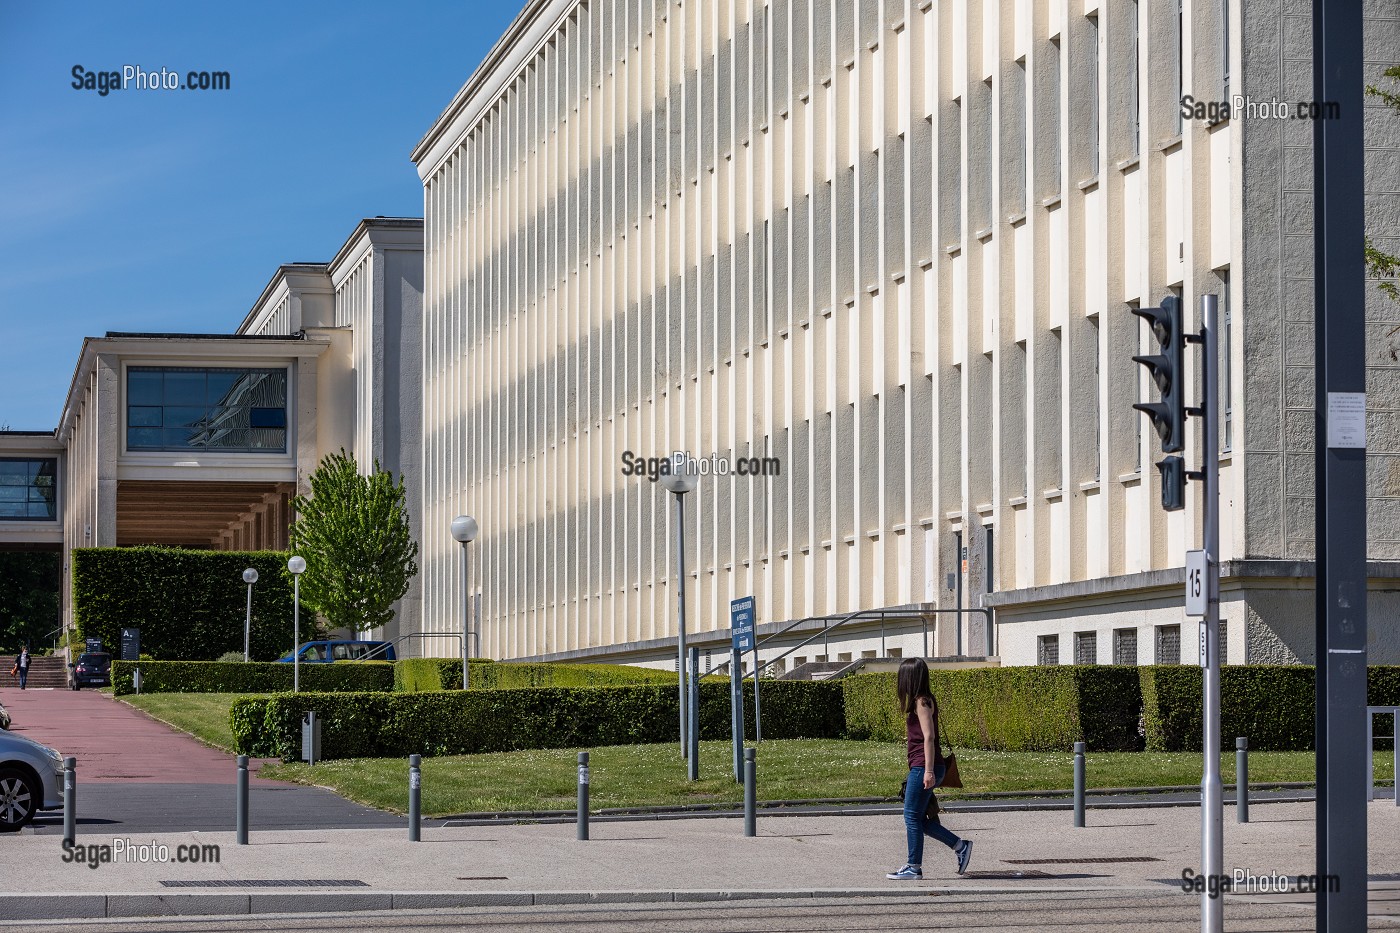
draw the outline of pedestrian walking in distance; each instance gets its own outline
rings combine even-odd
[[[28,671],[30,664],[30,654],[27,646],[23,646],[20,654],[16,660],[16,666],[20,683],[21,690],[26,689]]]
[[[972,842],[960,838],[940,823],[933,791],[944,781],[946,767],[940,746],[938,706],[931,690],[928,667],[922,658],[909,658],[902,662],[897,675],[897,692],[900,709],[906,718],[907,752],[909,771],[905,786],[903,815],[907,834],[908,856],[905,866],[885,876],[891,880],[917,880],[922,878],[924,836],[931,836],[949,847],[956,857],[956,870],[960,875],[966,872],[971,856]]]

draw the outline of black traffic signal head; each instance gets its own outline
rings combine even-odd
[[[1162,506],[1165,511],[1176,511],[1185,508],[1186,471],[1183,458],[1176,456],[1169,456],[1156,463],[1161,476],[1161,488]]]
[[[1160,307],[1132,309],[1134,314],[1146,319],[1158,344],[1159,353],[1134,356],[1133,360],[1146,367],[1160,393],[1160,401],[1134,404],[1134,408],[1147,413],[1159,435],[1163,452],[1174,453],[1183,451],[1185,435],[1184,362],[1184,336],[1180,300],[1174,296],[1163,297]]]

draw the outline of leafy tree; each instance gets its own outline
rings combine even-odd
[[[305,559],[307,566],[301,581],[301,599],[334,626],[362,632],[385,624],[393,619],[392,604],[405,594],[412,578],[419,571],[415,561],[419,549],[412,536],[407,513],[405,487],[401,476],[398,482],[375,461],[373,473],[362,476],[354,458],[343,450],[326,456],[310,478],[311,498],[297,496],[292,503],[298,517],[289,532],[292,551]]]
[[[51,552],[18,551],[0,553],[0,656],[16,653],[26,642],[35,653],[52,643],[46,638],[60,623],[61,555]]]
[[[1377,279],[1392,279],[1400,275],[1400,256],[1391,255],[1377,248],[1368,235],[1365,239],[1365,260],[1368,276]],[[1365,89],[1366,96],[1376,98],[1392,109],[1400,112],[1400,92],[1392,91],[1373,85],[1368,85]],[[1400,302],[1400,289],[1394,281],[1379,281],[1378,288],[1394,301]],[[1400,64],[1389,68],[1383,73],[1384,77],[1400,83]]]

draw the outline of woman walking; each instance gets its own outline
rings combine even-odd
[[[904,798],[904,816],[908,847],[908,860],[901,869],[887,874],[889,880],[917,880],[922,878],[924,835],[931,836],[949,847],[957,858],[957,873],[964,874],[970,861],[972,841],[961,839],[941,824],[935,809],[933,815],[926,815],[936,787],[942,783],[946,771],[940,745],[937,703],[931,692],[928,667],[923,659],[911,658],[903,661],[898,671],[897,690],[899,705],[906,718],[906,734],[909,771]]]

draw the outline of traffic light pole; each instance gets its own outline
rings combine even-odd
[[[1200,298],[1202,326],[1200,338],[1203,352],[1202,448],[1203,547],[1206,553],[1206,612],[1200,628],[1200,658],[1203,665],[1203,700],[1202,865],[1208,881],[1223,880],[1223,784],[1220,769],[1221,731],[1219,563],[1219,432],[1217,295],[1205,295]],[[1210,883],[1202,896],[1202,933],[1220,933],[1223,929],[1223,898],[1217,893],[1212,897]]]

